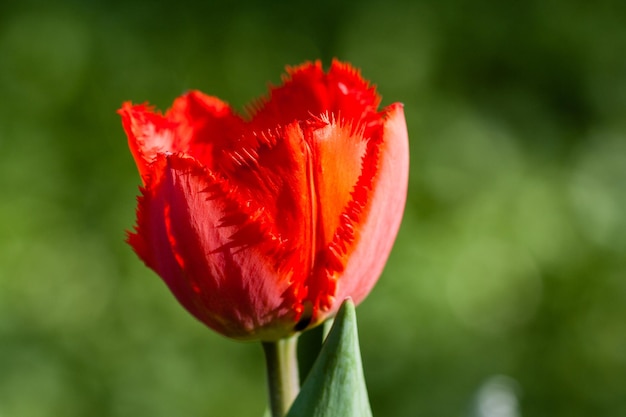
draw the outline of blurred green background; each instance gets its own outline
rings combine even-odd
[[[265,406],[265,379],[261,346],[230,341],[205,329],[178,306],[158,277],[144,266],[123,242],[125,230],[133,225],[138,178],[116,111],[124,100],[149,101],[164,110],[182,92],[194,87],[227,100],[238,108],[266,91],[266,82],[278,83],[284,66],[320,57],[327,65],[334,56],[350,61],[379,86],[385,103],[404,101],[410,135],[412,166],[409,198],[404,223],[386,271],[370,297],[358,309],[363,360],[375,416],[571,417],[626,416],[626,10],[623,2],[566,0],[511,2],[491,0],[407,1],[225,2],[68,0],[53,2],[0,2],[0,417],[77,416],[260,416]]]

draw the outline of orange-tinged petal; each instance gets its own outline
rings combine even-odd
[[[357,132],[335,130],[330,141],[324,142],[324,157],[317,157],[315,161],[328,170],[318,170],[317,202],[320,206],[317,231],[324,227],[323,237],[317,239],[317,249],[314,267],[306,282],[309,293],[307,299],[311,306],[310,324],[314,325],[335,313],[344,299],[351,296],[357,304],[369,293],[380,275],[389,254],[400,224],[404,207],[408,182],[408,139],[402,105],[398,104],[388,107],[381,116],[381,124],[371,137],[365,139]],[[345,162],[343,172],[340,166],[333,166],[333,158]],[[326,191],[325,180],[334,185],[335,190]],[[345,191],[335,195],[336,189]],[[336,144],[333,139],[340,139]]]
[[[366,200],[362,201],[358,193],[359,181],[363,182],[363,165],[367,160],[368,141],[363,135],[363,128],[357,129],[350,125],[330,118],[326,115],[306,124],[305,135],[311,155],[311,201],[314,206],[313,214],[315,227],[312,245],[314,252],[314,262],[308,276],[304,281],[309,293],[306,301],[310,307],[310,320],[314,323],[321,317],[325,317],[335,291],[337,278],[343,270],[353,244],[354,232],[353,224],[358,222],[358,213],[355,209],[367,204]]]
[[[401,221],[406,201],[408,183],[409,161],[408,136],[402,104],[394,104],[386,109],[382,143],[379,147],[380,155],[376,174],[373,178],[368,211],[364,213],[358,228],[358,234],[344,271],[337,283],[337,289],[331,311],[336,311],[344,299],[350,295],[357,305],[367,296],[381,274],[396,237]]]
[[[307,142],[311,150],[313,163],[314,195],[315,203],[318,208],[316,221],[318,226],[316,239],[317,246],[324,247],[330,243],[339,225],[341,213],[352,199],[352,192],[362,172],[363,159],[366,151],[367,143],[361,131],[355,130],[351,124],[335,120],[330,120],[326,118],[319,120],[319,125],[307,130]]]

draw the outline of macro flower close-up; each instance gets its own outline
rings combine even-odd
[[[314,326],[333,316],[348,296],[357,304],[365,298],[380,276],[395,239],[403,213],[408,183],[408,139],[402,104],[395,103],[379,111],[380,96],[355,68],[335,60],[326,73],[318,61],[288,69],[281,86],[271,87],[268,95],[250,104],[242,117],[222,100],[193,90],[176,99],[171,108],[163,114],[144,104],[125,103],[119,111],[143,184],[138,202],[137,223],[127,240],[140,258],[161,277],[182,305],[196,318],[223,335],[242,340],[274,341]]]
[[[0,417],[199,417],[203,416],[324,417],[559,417],[626,416],[626,59],[626,2],[506,2],[345,0],[243,2],[139,0],[109,1],[4,1],[0,7],[0,303]]]

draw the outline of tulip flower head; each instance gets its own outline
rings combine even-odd
[[[192,91],[176,99],[164,115],[147,106],[124,103],[119,112],[143,184],[138,202],[136,229],[128,235],[128,242],[140,258],[162,278],[177,299],[192,315],[221,334],[237,339],[273,341],[313,326],[334,315],[344,299],[350,296],[357,305],[367,296],[381,274],[398,231],[406,198],[408,175],[408,139],[402,104],[393,104],[379,111],[380,97],[352,66],[334,60],[327,73],[318,62],[289,68],[281,86],[271,87],[268,96],[253,103],[243,117],[220,99]]]

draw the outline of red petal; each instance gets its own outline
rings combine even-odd
[[[315,168],[314,172],[316,200],[318,209],[315,265],[306,282],[308,293],[307,299],[311,306],[311,325],[316,323],[335,313],[345,297],[352,297],[357,304],[368,294],[380,275],[387,259],[399,227],[405,202],[408,180],[408,138],[401,104],[387,108],[377,130],[369,129],[374,134],[366,139],[360,132],[332,122],[324,128],[312,131],[308,141],[313,150]]]
[[[302,131],[296,122],[285,127],[261,136],[255,134],[240,141],[240,146],[224,152],[220,171],[238,191],[243,198],[256,202],[265,209],[267,215],[276,226],[277,232],[292,240],[310,235],[311,224],[310,182],[308,169],[310,156]],[[308,237],[299,243],[305,246],[310,246],[310,239]]]
[[[337,280],[341,277],[353,249],[358,240],[360,223],[369,209],[372,184],[377,173],[382,127],[375,131],[370,128],[370,133],[377,133],[370,137],[363,137],[364,129],[356,130],[351,126],[328,120],[324,127],[316,126],[308,131],[307,141],[312,150],[314,165],[314,198],[317,206],[316,229],[316,254],[314,267],[307,281],[312,309],[312,324],[325,318],[333,302],[336,289]]]
[[[270,88],[269,98],[263,98],[252,105],[250,111],[253,117],[251,123],[255,129],[262,130],[278,125],[286,125],[296,120],[303,121],[327,113],[339,116],[343,119],[358,122],[371,116],[377,118],[376,111],[380,101],[374,87],[369,86],[368,82],[361,77],[359,71],[347,64],[334,60],[328,73],[324,73],[320,61],[313,63],[307,63],[294,68],[288,68],[288,75],[283,78],[283,86]]]
[[[368,197],[369,207],[360,216],[360,220],[354,230],[358,230],[344,271],[337,283],[337,289],[331,311],[335,312],[346,297],[352,297],[356,305],[360,303],[369,293],[381,274],[396,237],[401,221],[406,201],[408,183],[409,163],[408,134],[402,104],[395,104],[385,109],[385,120],[382,141],[378,145],[378,163],[371,178],[371,191]]]
[[[133,105],[129,102],[125,102],[122,107],[118,112],[121,116],[123,126],[128,138],[129,147],[135,160],[140,174],[145,184],[145,177],[149,171],[148,167],[154,160],[157,154],[171,152],[175,145],[174,125],[161,115],[154,112],[153,108],[144,104],[140,105]]]
[[[129,241],[143,260],[160,275],[184,307],[201,321],[217,331],[230,337],[272,339],[290,334],[298,317],[299,305],[292,297],[293,272],[285,269],[291,255],[279,237],[272,233],[271,225],[255,205],[240,199],[229,184],[204,169],[193,159],[172,155],[159,157],[154,165],[152,174],[140,201],[136,233],[130,236]]]
[[[212,167],[215,159],[221,155],[223,149],[240,136],[243,129],[243,121],[238,115],[234,114],[228,105],[215,97],[208,96],[196,91],[192,91],[176,99],[171,109],[163,115],[146,105],[136,105],[126,102],[118,112],[122,117],[122,122],[128,137],[129,145],[143,179],[149,171],[148,167],[156,158],[158,154],[181,153],[191,156],[202,162],[205,166]]]
[[[320,120],[321,125],[307,130],[307,142],[310,147],[314,166],[313,171],[315,198],[318,211],[316,220],[318,225],[316,237],[318,248],[325,247],[331,242],[340,222],[340,216],[342,212],[353,198],[352,193],[362,172],[367,143],[361,131],[355,131],[351,125],[342,123],[337,120]]]
[[[176,99],[171,109],[167,111],[166,118],[176,126],[176,152],[180,152],[193,157],[205,166],[214,169],[215,161],[220,158],[223,149],[228,147],[240,137],[244,128],[244,122],[238,115],[233,112],[229,105],[215,97],[205,95],[197,91],[192,91]]]

